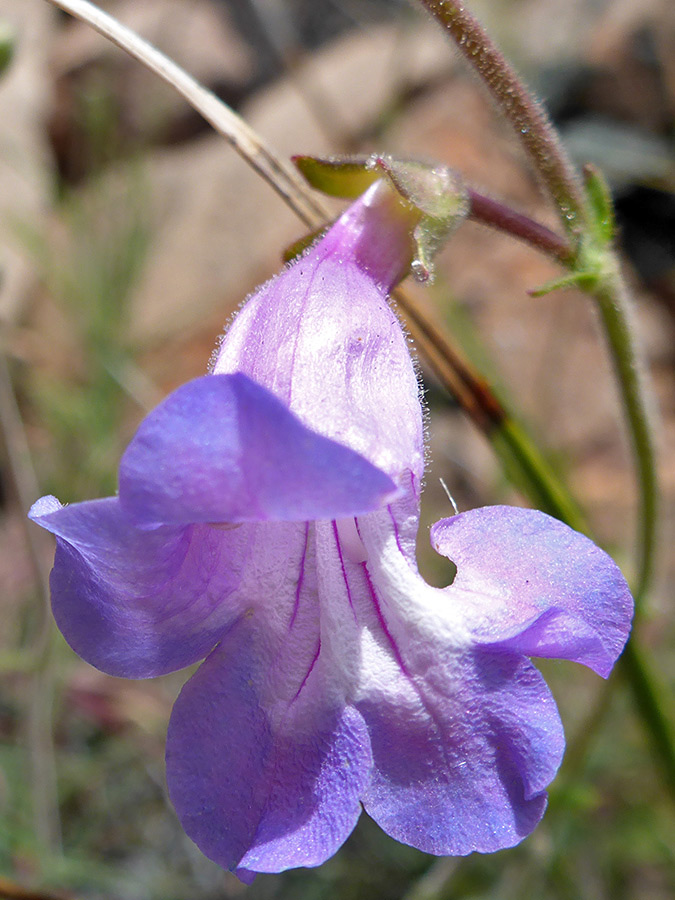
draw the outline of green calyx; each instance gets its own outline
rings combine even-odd
[[[309,156],[295,156],[293,161],[301,173],[312,186],[328,195],[345,199],[355,199],[377,180],[385,178],[395,191],[401,203],[418,214],[417,221],[412,230],[412,237],[417,251],[410,267],[415,279],[425,283],[433,280],[433,258],[443,244],[469,213],[468,193],[460,177],[447,167],[408,160],[399,160],[389,155],[370,156],[323,159]]]
[[[571,271],[568,275],[545,284],[529,293],[535,297],[543,296],[556,290],[577,287],[591,294],[596,293],[599,287],[612,274],[615,264],[611,248],[615,235],[615,221],[611,194],[606,181],[600,170],[593,166],[587,165],[584,170],[586,195],[590,212],[588,232],[581,238]]]

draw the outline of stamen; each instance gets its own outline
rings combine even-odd
[[[441,485],[453,508],[455,515],[459,515],[459,511],[458,507],[443,478],[439,478]]]

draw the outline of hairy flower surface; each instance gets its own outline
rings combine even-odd
[[[445,590],[429,587],[416,569],[415,544],[424,453],[419,389],[404,334],[388,305],[386,293],[410,263],[409,222],[375,184],[308,253],[252,295],[235,318],[219,349],[212,373],[180,387],[144,420],[120,462],[119,496],[62,507],[52,496],[36,502],[30,516],[58,537],[51,582],[54,616],[75,652],[108,674],[137,678],[161,675],[205,658],[174,704],[166,746],[169,793],[187,833],[209,857],[246,879],[252,874],[320,864],[336,851],[355,826],[362,807],[394,838],[434,854],[488,852],[517,844],[540,820],[565,745],[560,720],[550,692],[529,656],[574,659],[607,676],[627,637],[633,605],[624,580],[611,559],[584,537],[540,512],[501,506],[474,510],[438,522],[431,530],[433,548],[457,564],[456,580]]]

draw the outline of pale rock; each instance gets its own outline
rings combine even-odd
[[[0,320],[13,321],[19,318],[35,284],[32,261],[17,231],[17,225],[39,230],[49,201],[51,186],[49,157],[44,134],[44,123],[50,90],[50,81],[47,69],[47,56],[53,29],[54,16],[52,8],[42,0],[0,0],[0,16],[16,33],[16,46],[13,60],[0,81],[0,121],[3,125],[0,135],[0,269],[2,280],[0,291]]]
[[[230,22],[225,7],[207,0],[117,0],[101,5],[120,22],[158,48],[204,85],[213,86],[219,84],[244,85],[253,74],[254,64],[251,52]],[[85,23],[74,19],[59,31],[52,53],[53,74],[60,85],[70,85],[61,91],[61,104],[55,114],[76,119],[77,113],[69,107],[75,92],[72,83],[93,67],[104,72],[106,88],[115,97],[123,118],[125,129],[135,135],[153,139],[158,129],[165,129],[186,110],[183,99],[157,77]]]

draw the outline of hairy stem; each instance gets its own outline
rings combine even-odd
[[[493,227],[525,242],[566,265],[570,265],[574,258],[574,248],[568,240],[540,223],[494,199],[480,193],[472,188],[468,188],[470,205],[468,217],[477,222]]]
[[[419,0],[422,4],[441,25],[448,31],[471,66],[478,73],[501,112],[513,125],[536,170],[555,201],[565,230],[570,234],[577,234],[587,222],[586,202],[580,179],[562,147],[555,131],[544,108],[527,90],[511,66],[480,24],[465,7],[464,3],[453,0]]]

